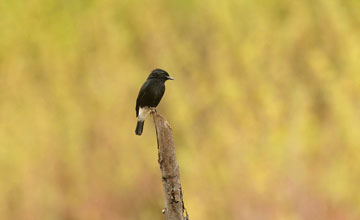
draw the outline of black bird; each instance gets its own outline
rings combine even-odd
[[[174,80],[167,72],[161,69],[156,69],[151,72],[146,81],[142,86],[139,92],[136,103],[136,115],[138,119],[136,128],[135,133],[140,136],[143,131],[144,122],[149,112],[155,108],[159,103],[165,91],[165,81],[170,80]]]

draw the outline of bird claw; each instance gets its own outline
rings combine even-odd
[[[156,108],[155,107],[151,107],[150,110],[151,115],[152,114],[156,114],[157,112]]]

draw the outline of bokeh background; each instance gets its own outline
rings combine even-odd
[[[57,1],[51,0],[3,0],[0,6],[0,220],[89,220],[118,219],[133,220],[162,219],[163,198],[154,127],[152,120],[147,120],[142,137],[135,136],[135,101],[140,87],[152,69],[160,67],[168,71],[176,80],[167,83],[167,91],[158,109],[173,127],[186,207],[192,219],[297,220],[307,219],[348,220],[360,219],[360,0],[304,0],[300,1],[272,0],[179,1],[153,0],[134,1],[126,0]]]

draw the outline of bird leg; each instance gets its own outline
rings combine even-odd
[[[150,114],[156,114],[157,112],[156,107],[150,107]]]

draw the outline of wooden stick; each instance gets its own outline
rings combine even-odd
[[[156,111],[152,111],[151,113],[153,117],[155,125],[157,137],[158,149],[158,161],[160,166],[162,177],[162,181],[165,199],[165,208],[163,211],[166,220],[188,220],[189,217],[184,205],[181,185],[180,178],[179,167],[178,163],[176,159],[176,154],[174,146],[173,134],[172,129],[169,124],[164,117],[156,113]]]

